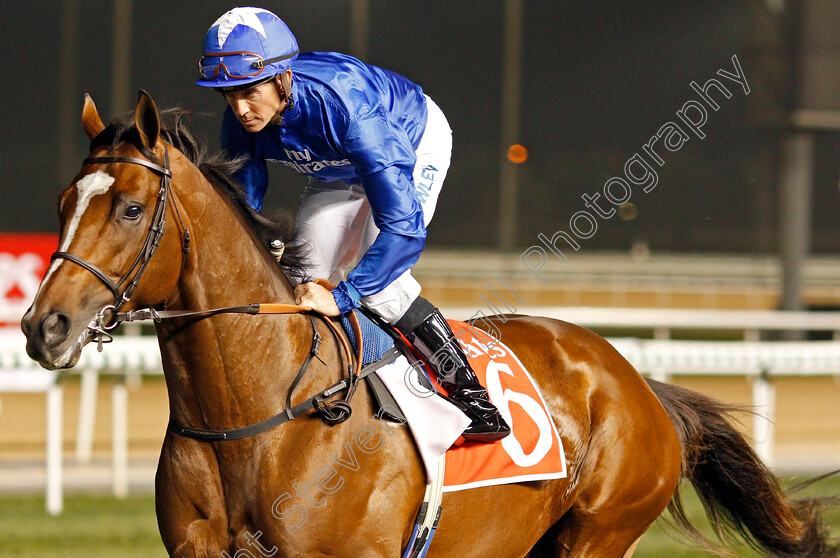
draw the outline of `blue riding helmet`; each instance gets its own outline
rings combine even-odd
[[[204,51],[199,63],[200,79],[195,82],[200,86],[218,88],[237,87],[264,80],[289,69],[299,52],[296,39],[285,23],[273,13],[264,9],[249,7],[237,7],[225,13],[208,30],[204,43]]]

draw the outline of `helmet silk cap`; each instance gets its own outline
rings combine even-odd
[[[199,62],[200,79],[196,81],[197,85],[207,87],[236,87],[259,81],[288,70],[298,54],[298,45],[294,36],[285,23],[270,11],[251,7],[239,7],[226,12],[208,30],[204,43],[203,55]]]

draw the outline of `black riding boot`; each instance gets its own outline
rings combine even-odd
[[[418,297],[403,317],[395,325],[432,365],[440,382],[450,394],[450,398],[473,421],[463,433],[464,438],[471,441],[490,442],[503,438],[510,433],[510,428],[497,409],[490,401],[486,390],[479,382],[453,332],[437,308],[424,298]]]

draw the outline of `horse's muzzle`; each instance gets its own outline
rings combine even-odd
[[[68,343],[73,327],[73,323],[69,315],[61,309],[54,309],[48,313],[41,315],[33,315],[29,311],[22,320],[21,327],[27,339],[26,351],[30,358],[38,362],[43,367],[51,370],[73,367],[78,360],[87,337],[84,331],[74,340]]]

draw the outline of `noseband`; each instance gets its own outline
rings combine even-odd
[[[93,324],[88,327],[100,336],[100,351],[103,335],[110,340],[110,335],[106,332],[116,327],[117,323],[109,324],[105,321],[105,313],[111,310],[112,316],[131,299],[144,272],[159,245],[164,233],[166,217],[167,200],[170,196],[179,221],[184,231],[182,247],[185,256],[189,251],[190,233],[184,224],[174,200],[170,180],[173,174],[169,168],[168,150],[164,144],[164,166],[147,160],[131,157],[118,156],[104,157],[91,157],[84,160],[82,165],[93,164],[124,163],[137,165],[145,167],[160,175],[160,187],[154,212],[145,241],[139,253],[128,270],[119,281],[115,282],[95,265],[82,258],[68,252],[58,251],[52,255],[51,260],[66,259],[86,269],[98,278],[110,289],[114,296],[114,303],[104,307],[98,312]]]

